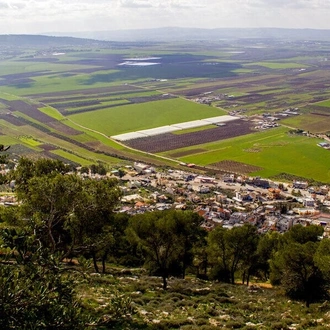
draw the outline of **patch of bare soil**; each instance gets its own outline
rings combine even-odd
[[[257,166],[247,164],[230,160],[225,160],[220,162],[212,164],[211,165],[216,168],[221,170],[226,171],[243,174],[248,174],[254,172],[256,172],[262,170],[262,168]]]

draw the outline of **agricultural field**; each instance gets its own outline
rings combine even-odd
[[[223,110],[189,101],[179,98],[167,99],[159,101],[151,101],[145,104],[124,105],[116,107],[73,115],[68,117],[73,121],[80,125],[85,126],[103,133],[109,136],[146,129],[200,119],[219,116],[226,114]]]
[[[312,112],[314,113],[303,114],[299,116],[289,118],[282,121],[283,124],[289,126],[298,128],[307,131],[314,133],[321,133],[325,134],[330,132],[330,111],[328,114],[324,113],[318,113]]]
[[[292,42],[259,40],[199,42],[150,44],[98,42],[92,45],[61,45],[57,38],[57,46],[51,48],[42,44],[14,52],[5,51],[0,62],[0,143],[12,145],[15,153],[59,158],[75,164],[84,165],[99,161],[110,165],[135,160],[162,165],[179,166],[180,162],[193,163],[205,168],[205,172],[234,170],[238,173],[271,177],[283,172],[330,183],[330,152],[317,146],[322,139],[289,134],[292,129],[304,130],[320,136],[330,132],[329,118],[330,114],[330,66],[324,59],[324,53],[330,46],[326,42],[310,45],[301,41]],[[238,119],[223,126],[210,125],[117,143],[111,136],[229,114]],[[276,119],[280,127],[259,131],[255,130],[256,123],[266,120],[265,114]]]
[[[179,149],[169,152],[162,153],[162,155],[176,158],[180,161],[188,163],[194,163],[200,166],[206,166],[218,170],[228,171],[231,165],[233,170],[235,169],[237,173],[244,174],[256,175],[264,177],[272,177],[282,173],[286,173],[294,175],[298,173],[305,178],[313,178],[322,182],[330,182],[330,151],[321,148],[317,146],[317,142],[323,141],[314,138],[310,138],[300,135],[289,134],[289,129],[281,127],[267,131],[250,134],[233,138],[229,140],[224,140],[196,146]]]
[[[319,106],[323,107],[330,108],[330,100],[326,100],[326,101],[316,103],[317,106]]]
[[[171,133],[162,134],[155,136],[143,138],[139,138],[127,141],[127,144],[132,148],[151,153],[157,153],[186,147],[194,145],[200,145],[215,141],[229,139],[236,136],[240,136],[251,133],[253,125],[250,121],[236,120],[228,123],[224,126],[218,127],[215,124],[213,127],[206,130],[202,130],[179,135]]]
[[[307,66],[303,64],[299,63],[289,62],[255,62],[257,63],[253,63],[250,65],[257,66],[262,66],[271,69],[289,69],[302,68],[306,68]],[[247,66],[249,66],[248,64]]]

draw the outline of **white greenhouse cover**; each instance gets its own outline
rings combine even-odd
[[[204,126],[212,124],[222,123],[239,119],[238,117],[227,115],[212,117],[199,120],[192,121],[163,126],[149,129],[126,133],[110,137],[114,139],[120,141],[126,141],[143,137],[153,136],[161,134],[169,133],[174,131],[192,128]]]

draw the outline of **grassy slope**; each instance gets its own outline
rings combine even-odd
[[[151,330],[162,329],[204,330],[221,329],[295,329],[299,330],[306,329],[324,329],[330,321],[330,304],[314,304],[308,309],[301,303],[288,300],[279,289],[259,287],[255,290],[249,290],[245,285],[231,285],[191,279],[173,279],[169,281],[169,287],[167,291],[161,290],[161,282],[160,278],[137,275],[132,277],[103,275],[99,277],[94,277],[87,283],[81,286],[78,293],[82,300],[84,305],[99,311],[104,314],[116,302],[123,301],[127,298],[126,303],[119,305],[124,311],[127,306],[133,307],[134,310],[123,324],[112,325],[112,329],[147,329]],[[111,274],[115,274],[112,269]]]

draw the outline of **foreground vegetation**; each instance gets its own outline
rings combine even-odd
[[[23,157],[17,166],[4,181],[16,179],[15,193],[19,201],[18,206],[0,208],[1,231],[0,306],[0,324],[2,328],[65,329],[103,328],[132,329],[210,329],[218,327],[229,328],[301,329],[324,328],[330,318],[330,306],[327,302],[330,282],[330,242],[328,238],[320,239],[324,229],[319,226],[295,226],[283,235],[276,232],[259,235],[258,227],[248,224],[228,230],[218,226],[209,233],[200,227],[202,219],[199,215],[190,211],[160,211],[130,216],[113,212],[121,194],[115,179],[96,180],[84,179],[75,174],[68,174],[70,168],[60,162],[43,159],[35,161]]]

